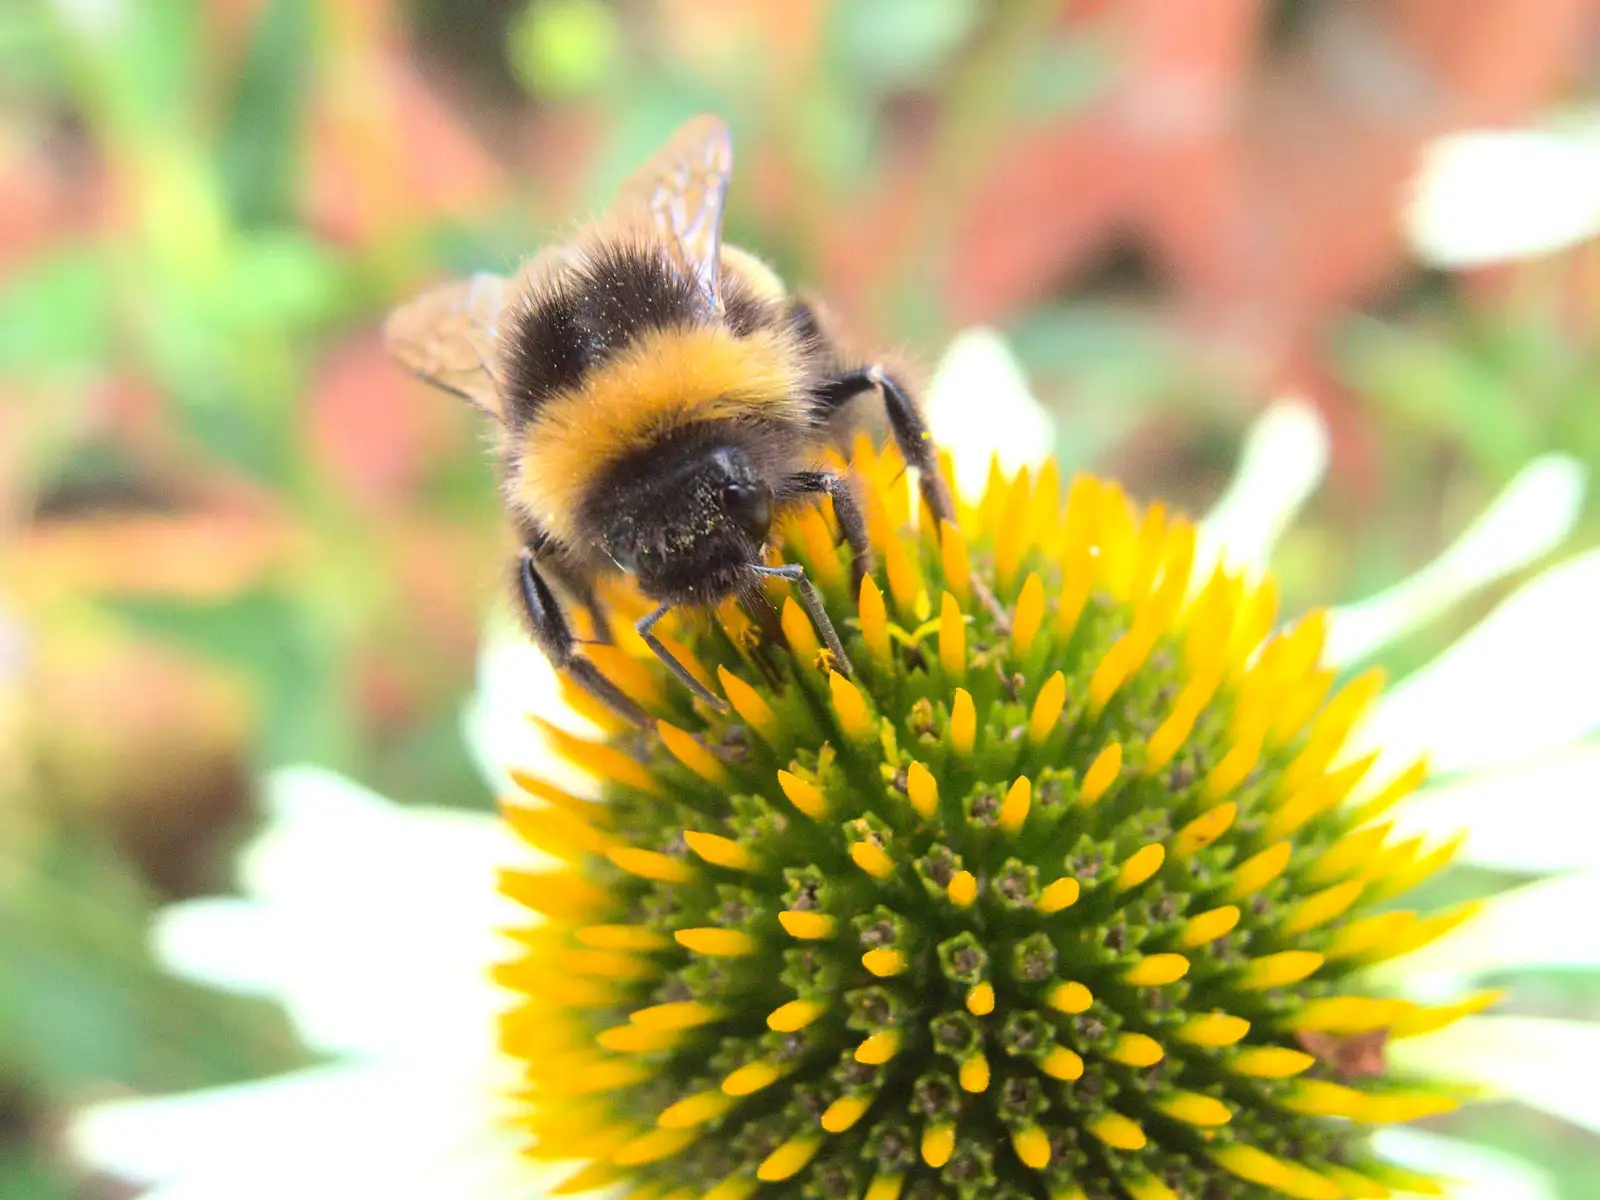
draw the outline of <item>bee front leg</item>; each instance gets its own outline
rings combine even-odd
[[[525,547],[519,558],[518,571],[519,592],[534,638],[555,667],[570,676],[579,686],[628,721],[642,728],[650,728],[653,722],[645,711],[599,671],[592,662],[577,653],[577,645],[556,598],[537,567],[532,550]]]
[[[826,494],[832,498],[834,511],[842,537],[852,550],[852,591],[858,596],[862,580],[872,567],[873,557],[865,523],[854,489],[848,478],[824,472],[802,472],[790,477],[789,486],[794,492],[802,494]]]
[[[903,387],[880,366],[874,365],[842,374],[824,384],[816,395],[825,412],[831,412],[865,391],[876,389],[882,395],[892,434],[905,460],[917,469],[922,497],[936,521],[955,523],[954,507],[939,468],[936,448],[921,415]]]
[[[673,607],[670,603],[664,603],[636,622],[635,627],[640,636],[668,669],[692,692],[715,710],[721,712],[730,711],[727,703],[706,687],[668,649],[653,632],[654,625]]]

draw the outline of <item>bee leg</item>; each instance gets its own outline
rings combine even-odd
[[[876,387],[883,395],[889,423],[897,445],[906,461],[917,468],[922,498],[937,522],[955,523],[954,506],[939,468],[936,449],[926,425],[904,389],[880,366],[874,365],[843,374],[823,385],[818,396],[827,409],[837,408],[862,392]],[[990,612],[999,629],[1009,631],[1010,620],[1005,608],[981,580],[975,577],[970,582],[973,593]]]
[[[547,550],[552,552],[539,563],[540,574],[544,579],[552,581],[589,614],[593,632],[593,642],[611,645],[612,639],[609,617],[598,599],[588,578],[572,568],[559,552],[559,546],[547,532],[531,526],[526,532],[525,548],[538,560]]]
[[[790,486],[799,493],[824,494],[832,497],[834,512],[843,538],[852,550],[852,591],[858,596],[862,580],[872,567],[873,557],[863,516],[853,488],[848,478],[823,472],[802,472],[791,477]]]
[[[863,392],[875,389],[883,396],[887,417],[896,443],[907,463],[917,469],[922,497],[936,521],[955,523],[954,507],[940,471],[935,446],[919,412],[902,386],[880,366],[873,365],[840,375],[823,385],[818,393],[818,398],[826,410],[836,409]]]
[[[635,627],[640,636],[663,663],[689,690],[720,713],[730,711],[727,703],[701,683],[667,648],[652,632],[654,626],[673,606],[669,603],[665,603],[636,622]]]
[[[652,721],[646,712],[599,671],[593,663],[576,652],[576,642],[554,595],[535,564],[532,552],[524,548],[519,561],[520,592],[533,635],[543,651],[557,669],[566,673],[585,690],[628,721],[643,728],[651,727]]]
[[[818,593],[800,565],[787,564],[776,567],[752,565],[751,570],[758,575],[785,579],[793,583],[799,592],[802,605],[819,632],[826,647],[835,659],[842,675],[853,674],[853,668]]]

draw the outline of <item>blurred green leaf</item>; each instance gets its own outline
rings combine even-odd
[[[21,373],[97,363],[109,356],[109,304],[102,260],[92,247],[79,244],[25,267],[0,293],[0,369]]]
[[[1011,101],[1016,120],[1023,124],[1044,124],[1087,106],[1098,98],[1119,76],[1120,65],[1116,62],[1112,47],[1102,39],[1081,36],[1067,41],[1047,45],[1035,56],[1020,64]]]
[[[607,5],[596,0],[532,0],[512,22],[507,33],[509,62],[518,81],[533,95],[551,99],[571,99],[600,89],[615,73],[621,58],[621,34],[616,16]]]
[[[974,0],[854,0],[833,7],[830,28],[830,47],[842,75],[863,92],[880,94],[923,80],[949,59],[975,28],[984,8]]]
[[[273,0],[262,14],[236,83],[232,110],[218,150],[219,170],[233,211],[240,224],[253,225],[287,221],[293,217],[296,176],[302,150],[300,134],[308,99],[313,50],[313,24],[310,0]]]

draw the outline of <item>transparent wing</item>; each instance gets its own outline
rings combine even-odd
[[[660,236],[686,274],[695,280],[708,308],[720,311],[720,254],[724,203],[732,168],[732,144],[726,124],[717,116],[701,115],[686,121],[651,159],[622,185],[617,198],[617,210],[631,219],[645,219]]]
[[[569,261],[565,247],[548,247],[528,260],[513,278],[485,272],[441,285],[395,308],[386,319],[382,336],[389,351],[402,364],[428,382],[460,396],[500,420],[504,414],[498,378],[499,336],[511,305],[537,287]]]

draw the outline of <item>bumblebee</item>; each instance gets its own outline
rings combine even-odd
[[[919,476],[922,496],[937,521],[954,517],[928,432],[907,390],[881,366],[848,367],[812,305],[790,294],[765,263],[722,241],[723,208],[732,169],[731,137],[720,118],[691,118],[620,190],[612,209],[566,243],[542,249],[509,277],[483,273],[430,291],[394,310],[384,327],[387,344],[398,360],[425,380],[465,398],[492,418],[505,505],[522,543],[512,571],[514,593],[534,639],[557,668],[625,718],[646,725],[647,715],[583,656],[556,593],[589,609],[600,637],[609,627],[596,599],[595,583],[608,574],[625,573],[657,607],[637,622],[639,634],[676,677],[709,704],[724,706],[671,655],[651,630],[673,606],[708,606],[734,595],[757,604],[765,577],[789,580],[842,671],[850,662],[812,584],[799,565],[768,566],[765,553],[773,518],[786,507],[831,497],[841,536],[851,546],[856,586],[871,565],[864,521],[849,478],[821,468],[829,418],[859,394],[881,394],[894,439]]]

